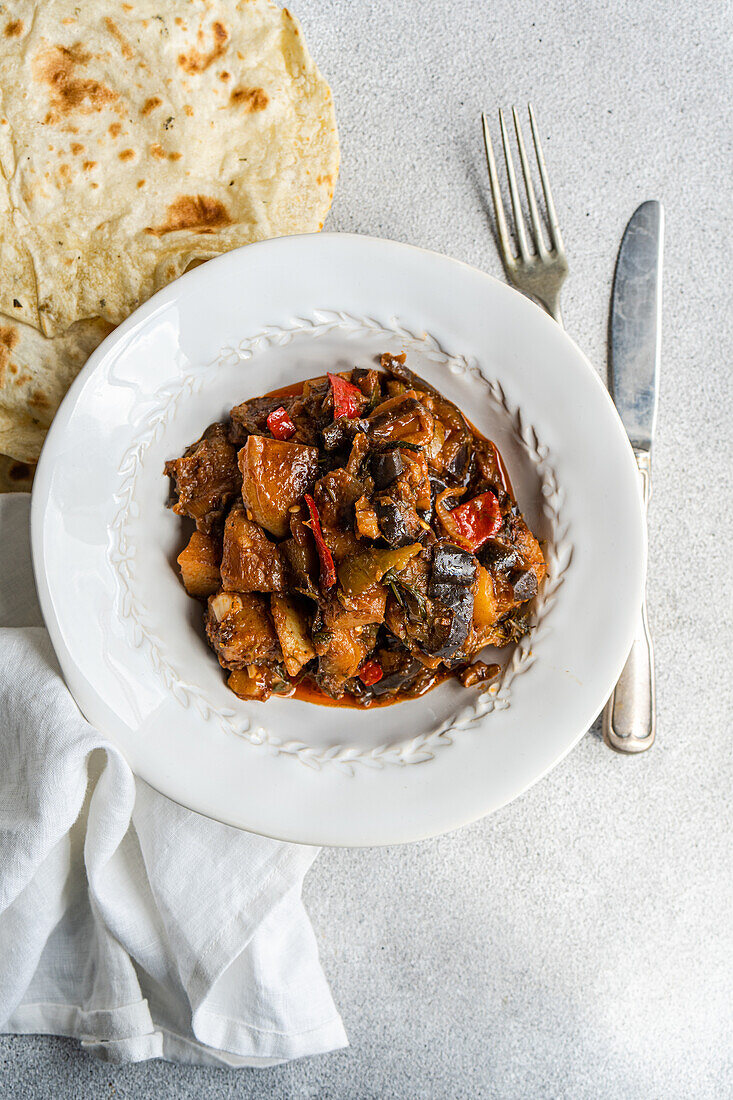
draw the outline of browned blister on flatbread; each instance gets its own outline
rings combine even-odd
[[[0,494],[12,492],[31,492],[35,470],[35,464],[21,462],[0,453]]]

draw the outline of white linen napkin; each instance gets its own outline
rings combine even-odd
[[[0,495],[0,1032],[75,1035],[90,1052],[115,1063],[158,1057],[199,1064],[266,1065],[342,1047],[348,1043],[319,963],[314,935],[301,901],[302,881],[318,849],[277,842],[221,825],[178,806],[135,778],[120,753],[83,718],[64,684],[38,607],[29,556],[28,494]]]

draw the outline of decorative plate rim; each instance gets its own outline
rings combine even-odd
[[[511,703],[510,686],[536,661],[535,642],[550,629],[547,620],[574,554],[569,525],[562,516],[563,495],[546,446],[541,442],[535,426],[526,422],[519,405],[511,403],[502,384],[484,373],[476,357],[448,351],[427,331],[419,335],[390,317],[388,327],[373,318],[336,310],[314,309],[310,317],[296,317],[291,325],[267,325],[235,346],[224,346],[216,357],[196,366],[157,392],[158,399],[123,455],[118,471],[123,479],[113,498],[118,508],[109,527],[107,558],[117,578],[116,600],[121,619],[128,627],[133,646],[145,649],[153,668],[182,708],[194,707],[204,720],[215,718],[226,732],[275,755],[288,755],[314,771],[328,766],[353,777],[356,766],[374,769],[423,763],[433,760],[438,750],[453,745],[453,735],[472,726],[495,711],[508,709]],[[388,742],[369,748],[338,744],[320,748],[298,739],[283,740],[262,725],[240,718],[234,709],[217,705],[201,687],[185,681],[165,653],[163,641],[145,621],[145,610],[136,595],[134,581],[134,541],[128,537],[126,527],[139,513],[134,493],[148,447],[160,439],[181,401],[195,395],[203,387],[208,370],[251,360],[256,353],[272,346],[284,346],[298,338],[316,339],[335,331],[353,336],[379,336],[400,341],[406,348],[420,351],[422,356],[447,368],[453,374],[473,377],[483,386],[490,401],[507,419],[515,439],[539,476],[543,512],[552,529],[546,548],[547,575],[533,604],[531,630],[521,638],[495,684],[435,728],[407,739]]]

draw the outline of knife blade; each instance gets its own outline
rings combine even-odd
[[[651,489],[651,453],[656,423],[661,344],[662,277],[664,214],[661,202],[649,201],[639,206],[628,223],[620,246],[613,287],[610,332],[610,387],[613,398],[632,445],[639,469],[644,507],[648,506]],[[655,693],[653,651],[644,596],[632,647],[619,679],[605,707],[603,717],[603,736],[607,744],[618,752],[639,753],[652,746],[656,732]]]
[[[658,201],[648,201],[639,206],[626,227],[619,252],[614,282],[611,318],[611,389],[615,404],[634,448],[650,451],[656,423],[661,340],[662,273],[664,211]]]

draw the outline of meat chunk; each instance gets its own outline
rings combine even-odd
[[[512,514],[508,519],[511,543],[522,559],[523,568],[532,570],[535,574],[538,585],[546,574],[546,566],[542,552],[537,540],[528,527],[522,516],[518,514]]]
[[[482,661],[477,661],[458,672],[458,678],[465,688],[488,682],[496,677],[501,670],[499,664],[488,664]]]
[[[357,594],[348,595],[344,592],[339,593],[339,600],[344,612],[339,621],[344,625],[351,627],[356,627],[382,623],[384,619],[386,607],[387,592],[384,586],[377,583]]]
[[[346,610],[334,596],[321,610],[321,623],[312,635],[319,659],[316,679],[320,687],[333,698],[341,698],[345,692],[347,681],[355,676],[373,644],[376,627],[360,625],[358,612]],[[359,625],[354,625],[355,617]]]
[[[345,468],[331,471],[316,482],[313,494],[323,528],[353,528],[355,502],[363,495],[363,487],[360,481],[350,475]]]
[[[260,526],[247,518],[242,508],[233,508],[226,520],[223,541],[223,555],[221,565],[221,579],[225,589],[240,592],[284,592],[286,588],[285,570],[278,546],[270,541]]]
[[[222,585],[219,566],[221,554],[218,543],[208,535],[194,531],[187,545],[177,558],[183,584],[188,594],[195,597],[205,597],[215,592]]]
[[[318,472],[318,449],[287,441],[279,441],[260,436],[250,436],[237,457],[242,474],[242,495],[245,505],[256,522],[278,538],[284,538],[289,532],[288,512],[312,487]]]
[[[243,594],[226,591],[221,591],[209,597],[206,629],[209,640],[223,666],[232,670],[243,669],[250,665],[275,665],[283,660],[282,652],[265,597],[254,594]]]
[[[293,396],[271,396],[251,399],[233,407],[230,414],[233,425],[235,425],[239,435],[244,440],[249,434],[261,435],[268,431],[267,426],[267,418],[276,408],[283,407],[288,413],[297,399]]]
[[[291,588],[314,599],[318,598],[319,561],[311,528],[305,523],[309,512],[304,505],[291,509],[289,516],[291,536],[279,545],[280,551],[287,568],[288,579]]]
[[[424,510],[430,508],[432,497],[432,490],[428,470],[428,462],[424,453],[414,453],[408,450],[403,453],[403,470],[389,491],[389,495],[408,504],[417,510]]]
[[[239,492],[242,479],[237,465],[236,450],[228,440],[225,429],[220,423],[210,426],[199,441],[187,450],[183,457],[165,464],[165,473],[171,477],[177,498],[172,507],[176,514],[190,517],[195,520],[199,531],[210,533],[221,519],[227,506]]]
[[[295,440],[308,445],[318,445],[320,433],[333,418],[333,407],[330,384],[326,376],[319,377],[307,380],[303,385],[302,393],[295,399],[289,411],[297,430]]]
[[[321,430],[329,424],[333,415],[333,410],[328,379],[324,376],[305,381],[301,393],[282,394],[250,399],[231,409],[231,420],[232,434],[241,446],[249,435],[268,435],[267,418],[272,411],[281,406],[286,410],[296,429],[293,441],[305,445],[318,445]]]

